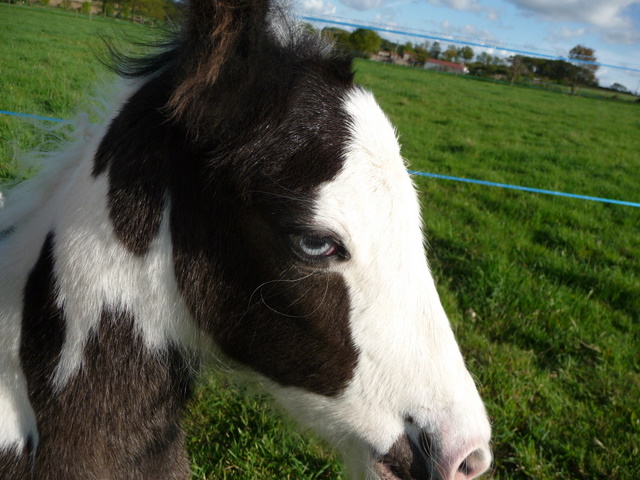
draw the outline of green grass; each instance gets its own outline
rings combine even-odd
[[[288,420],[284,419],[281,413],[275,409],[266,397],[254,394],[249,396],[243,388],[235,385],[216,372],[211,372],[205,379],[204,385],[200,388],[184,423],[188,437],[187,443],[192,462],[193,477],[199,479],[223,479],[244,480],[267,479],[301,479],[326,480],[340,478],[341,467],[330,449],[321,442],[296,431]]]
[[[0,3],[0,20],[2,47],[0,51],[0,110],[73,120],[78,111],[92,111],[98,104],[91,99],[97,85],[116,76],[107,71],[97,58],[108,59],[103,39],[109,38],[121,45],[124,38],[140,40],[154,34],[153,29],[135,24],[96,17],[77,16],[58,8],[25,7]],[[3,116],[0,126],[0,182],[23,177],[16,161],[21,152],[34,149],[49,150],[57,140],[62,132],[43,131],[40,125],[22,119]]]
[[[415,177],[423,205],[430,259],[443,301],[473,374],[477,377],[494,426],[495,467],[493,479],[640,479],[640,209]],[[413,169],[602,197],[638,202],[640,105],[594,99],[475,81],[471,79],[360,61],[356,62],[357,80],[372,90],[399,130],[404,153]],[[207,374],[185,422],[195,479],[341,478],[339,463],[323,443],[295,433],[262,396],[246,396],[224,378]],[[143,28],[111,22],[74,18],[43,9],[0,6],[0,37],[3,47],[0,59],[0,108],[72,119],[77,104],[86,109],[86,99],[102,70],[90,51],[101,46],[95,35],[111,28]],[[42,132],[23,120],[0,116],[0,182],[20,176],[12,143],[27,150],[43,143]]]

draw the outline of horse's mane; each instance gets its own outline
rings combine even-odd
[[[121,77],[132,79],[149,77],[166,73],[170,75],[173,86],[173,92],[167,104],[167,111],[172,117],[189,122],[185,117],[197,118],[198,103],[193,100],[201,98],[206,90],[216,83],[224,83],[226,77],[250,76],[255,72],[284,59],[290,62],[318,59],[332,59],[343,65],[350,65],[352,59],[334,48],[334,43],[316,32],[312,32],[293,18],[287,7],[277,1],[261,0],[224,0],[220,2],[188,0],[181,5],[183,13],[179,23],[168,28],[161,40],[146,44],[148,54],[135,56],[124,54],[110,45],[110,68]]]

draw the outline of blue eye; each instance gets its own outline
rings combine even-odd
[[[314,235],[290,235],[291,243],[296,252],[302,256],[311,259],[322,259],[336,256],[340,256],[344,257],[344,250],[340,243],[330,236]]]

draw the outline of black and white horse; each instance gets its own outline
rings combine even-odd
[[[116,109],[103,127],[87,126],[72,146],[48,160],[50,165],[38,177],[7,193],[0,219],[0,448],[1,479],[149,479],[190,477],[180,420],[199,366],[212,354],[244,375],[256,377],[292,416],[333,443],[345,457],[350,474],[357,479],[471,479],[483,473],[491,463],[490,429],[485,410],[458,348],[431,277],[424,251],[418,200],[399,150],[394,130],[370,94],[353,84],[351,65],[320,41],[289,28],[264,0],[190,0],[181,33],[155,55],[128,68],[128,84]]]

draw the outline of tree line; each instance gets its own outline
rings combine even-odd
[[[321,35],[333,41],[338,48],[351,54],[367,58],[381,50],[392,52],[409,59],[410,63],[420,66],[432,59],[465,64],[470,74],[475,76],[508,79],[513,83],[525,81],[543,83],[552,83],[570,86],[573,93],[578,85],[598,87],[598,81],[595,74],[598,69],[597,60],[593,49],[580,45],[573,48],[569,54],[569,61],[516,55],[505,58],[482,51],[477,56],[472,47],[467,45],[461,46],[450,45],[445,48],[438,41],[417,43],[396,43],[383,38],[374,30],[359,28],[351,32],[335,27],[326,27],[319,31],[310,24],[304,24],[307,30]],[[160,22],[175,20],[180,14],[180,0],[103,0],[101,4],[101,13],[106,16],[116,16],[127,19],[138,20],[145,18]],[[82,13],[88,13],[92,4],[85,1],[82,5]],[[627,91],[623,85],[615,84],[612,88],[618,91]],[[63,0],[62,7],[69,8],[72,0]],[[50,0],[41,0],[42,3],[48,4]]]
[[[100,4],[100,13],[105,16],[141,21],[145,18],[156,22],[165,22],[169,20],[176,19],[179,15],[179,4],[180,0],[103,0]],[[99,2],[83,1],[79,10],[83,14],[89,14],[94,4]],[[62,0],[60,6],[65,9],[73,9],[73,4],[72,0]],[[52,0],[38,0],[44,5],[49,5]]]
[[[470,73],[476,75],[500,75],[511,79],[512,84],[516,81],[523,81],[553,83],[569,86],[574,93],[578,85],[597,87],[599,86],[596,74],[598,67],[594,49],[582,45],[578,45],[570,50],[567,60],[532,57],[521,55],[510,56],[505,60],[499,60],[487,54],[478,56],[477,61],[469,65]]]
[[[336,42],[338,47],[353,54],[366,57],[376,53],[380,50],[384,50],[396,53],[402,57],[407,54],[415,65],[424,64],[429,59],[434,59],[465,64],[471,75],[509,79],[513,82],[520,81],[553,83],[570,86],[573,92],[580,85],[598,87],[598,81],[595,75],[598,69],[597,60],[594,49],[579,44],[569,52],[568,60],[538,58],[521,55],[515,55],[505,58],[482,51],[476,55],[472,47],[467,45],[461,46],[450,45],[445,48],[438,41],[432,42],[426,41],[419,44],[408,42],[403,44],[395,43],[383,38],[376,31],[360,28],[350,32],[336,27],[328,27],[321,30],[320,34]],[[306,26],[313,29],[311,25]]]
[[[179,9],[177,0],[103,0],[101,11],[106,16],[115,16],[117,13],[120,17],[133,19],[137,17],[145,17],[160,22],[164,22],[171,19],[175,19],[179,14]]]

